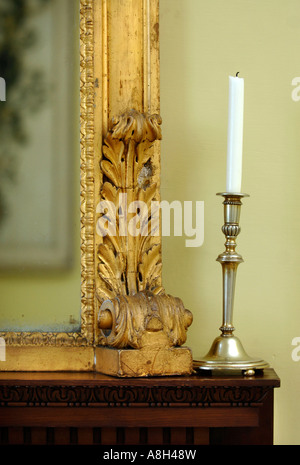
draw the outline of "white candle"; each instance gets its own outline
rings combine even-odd
[[[228,121],[227,159],[227,168],[226,191],[230,193],[234,192],[241,193],[242,168],[243,135],[243,124],[244,102],[244,79],[230,76],[229,79],[229,98]]]

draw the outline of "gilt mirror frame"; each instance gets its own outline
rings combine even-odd
[[[100,164],[103,140],[108,131],[111,118],[133,108],[144,114],[160,114],[159,85],[159,0],[80,0],[80,137],[80,186],[81,244],[81,324],[79,332],[1,332],[0,337],[5,340],[6,360],[0,362],[0,371],[92,371],[95,366],[94,362],[95,348],[97,344],[96,327],[97,314],[100,303],[95,291],[101,286],[97,251],[102,238],[96,234],[96,225],[97,219],[96,208],[99,201],[103,174]],[[160,142],[155,140],[153,149],[156,168],[157,187],[159,190],[160,167]],[[155,240],[160,242],[160,236]]]

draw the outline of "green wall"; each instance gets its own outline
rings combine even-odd
[[[169,200],[203,200],[205,204],[205,243],[199,248],[186,248],[184,237],[164,237],[163,242],[163,275],[164,285],[169,293],[178,296],[193,313],[194,321],[189,330],[188,341],[195,358],[205,355],[218,332],[222,315],[222,279],[221,267],[215,260],[224,249],[222,198],[215,195],[225,190],[226,170],[228,91],[228,77],[239,71],[245,82],[244,141],[242,191],[251,195],[243,201],[241,217],[241,233],[238,238],[238,250],[245,260],[238,270],[234,317],[235,333],[241,340],[249,355],[263,358],[269,362],[281,379],[282,386],[275,391],[275,444],[300,444],[299,418],[300,362],[292,360],[292,340],[300,335],[299,237],[300,227],[300,155],[300,102],[292,100],[292,78],[299,76],[300,6],[298,0],[209,0],[160,0],[161,80],[161,114],[163,119],[162,164],[162,198]]]

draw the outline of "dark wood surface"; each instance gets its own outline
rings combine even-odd
[[[33,385],[37,385],[46,381],[47,385],[59,383],[73,384],[102,385],[126,385],[130,384],[138,386],[153,385],[161,385],[166,386],[175,384],[179,386],[181,385],[196,386],[202,385],[209,386],[217,385],[236,386],[259,386],[257,385],[279,387],[280,385],[280,379],[272,368],[268,368],[251,377],[243,376],[242,374],[226,375],[223,374],[211,376],[205,372],[189,376],[173,376],[159,377],[137,378],[117,378],[93,372],[0,372],[0,385],[13,385],[17,383],[24,385],[28,384]]]
[[[120,444],[207,444],[273,444],[273,402],[274,388],[280,387],[280,381],[273,369],[267,369],[261,373],[249,378],[241,375],[230,376],[202,374],[184,377],[130,378],[114,378],[96,373],[0,372],[0,444]]]

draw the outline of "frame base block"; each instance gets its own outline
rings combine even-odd
[[[172,376],[179,375],[190,375],[193,371],[193,364],[192,353],[190,349],[186,347],[167,347],[153,346],[140,349],[117,349],[109,347],[102,347],[98,346],[96,349],[96,371],[105,374],[113,376],[122,377]]]

